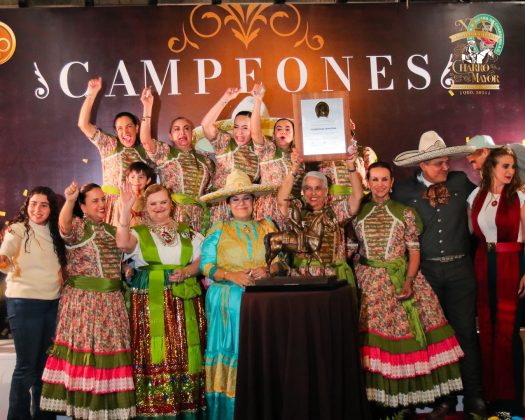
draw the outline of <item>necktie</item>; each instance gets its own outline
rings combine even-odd
[[[429,200],[429,204],[434,208],[440,204],[448,204],[450,196],[449,192],[447,188],[444,183],[438,183],[430,186],[424,193],[422,198]]]

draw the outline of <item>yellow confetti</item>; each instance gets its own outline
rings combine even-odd
[[[468,144],[470,140],[470,137],[467,136],[466,139],[466,144]]]
[[[0,217],[5,217],[6,216],[6,212],[4,211],[0,211]]]
[[[22,194],[24,197],[27,197],[28,193],[28,191],[29,190],[25,189]]]
[[[447,92],[451,95],[449,96],[453,96],[456,94],[452,91],[454,90],[450,90]]]
[[[88,159],[84,159],[86,158],[82,159],[82,161],[85,165],[86,164],[88,163]]]

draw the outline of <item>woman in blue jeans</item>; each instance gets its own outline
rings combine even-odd
[[[29,194],[18,214],[9,225],[0,249],[0,270],[7,273],[6,284],[6,297],[8,317],[14,341],[17,358],[10,389],[8,419],[36,419],[49,417],[50,413],[41,413],[39,406],[42,383],[41,378],[47,357],[46,352],[51,344],[55,329],[58,304],[62,277],[61,273],[66,264],[65,244],[59,234],[58,223],[59,209],[55,193],[49,187],[36,187]]]

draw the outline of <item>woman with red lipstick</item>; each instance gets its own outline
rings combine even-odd
[[[240,88],[228,88],[216,104],[206,114],[201,123],[205,136],[212,144],[216,159],[216,168],[213,180],[213,189],[218,190],[224,187],[228,175],[235,169],[242,171],[254,182],[259,179],[259,158],[255,152],[251,135],[251,121],[252,111],[239,111],[234,118],[232,133],[220,130],[216,125],[216,121],[227,104],[238,96]],[[212,223],[229,218],[226,206],[223,202],[211,207]]]
[[[48,187],[36,187],[28,195],[18,215],[10,222],[4,236],[0,250],[0,270],[7,273],[5,294],[8,316],[16,352],[16,365],[12,377],[9,401],[8,419],[30,419],[32,410],[34,418],[51,418],[40,411],[40,396],[42,388],[42,375],[47,357],[46,352],[51,344],[55,330],[60,290],[62,283],[62,270],[67,264],[65,244],[59,234],[58,221],[59,208],[56,194]]]
[[[394,181],[390,166],[382,161],[371,164],[367,175],[372,198],[363,205],[353,222],[359,245],[359,259],[355,266],[357,281],[361,295],[359,325],[361,340],[362,365],[364,370],[367,395],[376,412],[375,418],[402,418],[394,413],[406,407],[433,403],[437,398],[462,390],[459,362],[463,354],[452,329],[447,322],[436,295],[419,270],[420,257],[418,236],[422,228],[420,219],[413,209],[390,199],[390,192]],[[406,409],[404,418],[411,418],[412,410]]]
[[[98,148],[102,162],[102,176],[103,182],[102,189],[107,196],[107,209],[105,222],[115,225],[119,222],[115,217],[114,211],[119,193],[120,185],[124,183],[127,168],[132,162],[139,161],[147,163],[146,153],[138,140],[139,122],[136,116],[128,112],[119,112],[114,119],[114,128],[117,136],[111,135],[104,132],[91,123],[90,119],[94,102],[102,87],[102,80],[100,77],[88,81],[86,97],[80,111],[78,125],[83,134]]]
[[[117,247],[114,227],[104,222],[106,215],[106,198],[101,188],[95,184],[87,184],[79,188],[76,182],[72,182],[65,190],[66,201],[60,213],[59,220],[60,232],[66,244],[68,263],[66,270],[67,278],[60,300],[58,320],[54,342],[50,350],[42,378],[44,383],[42,391],[41,408],[48,411],[63,413],[76,419],[91,419],[95,418],[128,419],[135,416],[135,396],[132,369],[129,322],[123,295],[120,269],[121,253]],[[85,217],[74,217],[73,212],[76,206],[80,207]]]
[[[477,310],[481,348],[483,381],[485,396],[493,411],[504,411],[520,417],[524,415],[522,399],[523,391],[523,359],[522,342],[519,332],[524,309],[525,285],[525,264],[523,250],[525,215],[525,195],[519,190],[521,183],[517,169],[516,156],[510,148],[503,147],[491,150],[482,168],[482,178],[480,187],[474,190],[468,199],[470,206],[470,220],[474,234],[478,239],[474,265],[477,281]]]
[[[292,156],[294,153],[294,125],[292,121],[286,118],[279,119],[275,122],[273,130],[273,139],[269,140],[265,138],[262,132],[261,127],[260,111],[265,90],[262,83],[255,84],[251,94],[255,99],[255,103],[251,118],[251,133],[254,144],[254,150],[259,157],[261,181],[261,185],[273,185],[278,187],[282,184],[284,179],[292,170]],[[278,223],[281,218],[278,212],[276,193],[257,198],[254,207],[254,220],[261,220],[267,217]],[[294,172],[294,182],[292,193],[296,198],[300,198],[300,192],[301,184],[300,177],[304,172],[304,166],[302,163],[298,168],[297,172]]]
[[[206,193],[211,185],[211,178],[214,172],[213,163],[209,158],[195,150],[193,142],[193,133],[194,125],[190,120],[182,116],[177,117],[172,120],[170,127],[169,137],[171,145],[152,138],[151,133],[151,118],[154,101],[154,97],[150,88],[146,87],[142,92],[141,99],[144,108],[143,121],[140,130],[141,141],[149,157],[156,166],[159,173],[160,183],[173,192],[172,199],[177,204],[174,216],[176,221],[188,224],[194,231],[205,233],[209,224],[209,214],[204,204],[199,200],[200,196]]]

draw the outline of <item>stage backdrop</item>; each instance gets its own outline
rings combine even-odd
[[[99,127],[111,131],[113,115],[126,109],[141,116],[140,91],[149,84],[159,95],[153,121],[160,139],[167,139],[167,126],[174,115],[185,115],[199,125],[202,117],[228,86],[238,86],[247,93],[255,81],[263,81],[268,89],[264,100],[271,116],[292,116],[292,92],[349,91],[351,116],[357,125],[357,136],[362,143],[372,146],[383,159],[390,160],[400,151],[417,148],[420,133],[430,129],[438,131],[449,145],[465,144],[466,137],[479,133],[491,134],[498,143],[521,141],[525,136],[525,66],[524,5],[500,3],[444,4],[413,4],[408,8],[403,4],[271,5],[267,4],[154,7],[11,9],[0,10],[0,212],[2,221],[14,216],[26,190],[43,183],[60,192],[72,180],[101,182],[100,161],[97,150],[77,129],[77,119],[88,79],[99,76],[104,80],[103,94],[95,106],[93,119]],[[221,117],[229,118],[234,108],[231,104]]]

